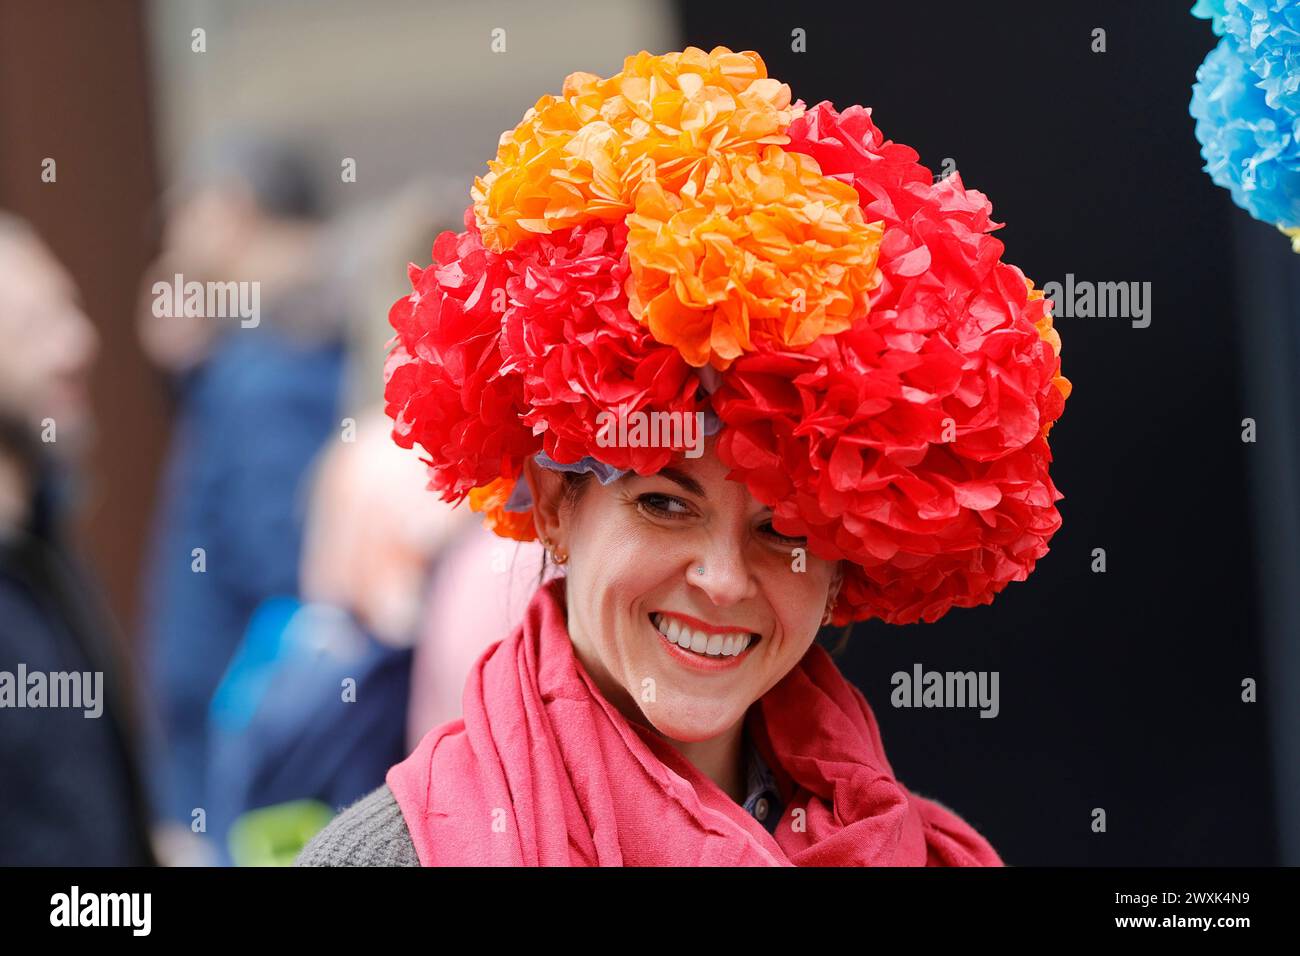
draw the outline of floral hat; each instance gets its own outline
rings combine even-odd
[[[388,317],[397,334],[385,368],[385,400],[399,446],[422,445],[433,491],[484,514],[486,527],[517,541],[536,538],[523,463],[530,456],[547,467],[592,471],[605,483],[631,471],[650,475],[686,453],[682,448],[611,442],[600,430],[610,414],[700,414],[729,475],[769,508],[777,533],[807,539],[808,552],[846,565],[831,621],[838,625],[875,617],[894,623],[936,620],[951,608],[988,604],[1010,581],[1025,580],[1061,523],[1047,438],[1069,394],[1047,300],[1003,254],[986,196],[964,187],[957,172],[937,181],[912,148],[886,140],[865,107],[796,102],[755,53],[690,47],[680,53],[631,55],[615,77],[572,72],[558,96],[544,95],[500,141],[497,156],[474,184],[462,231],[439,235],[428,267],[409,266],[413,292],[395,302]]]

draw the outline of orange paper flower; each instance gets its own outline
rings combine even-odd
[[[875,267],[884,223],[865,223],[854,187],[824,176],[813,158],[768,145],[759,157],[741,152],[712,163],[699,190],[675,195],[656,180],[647,180],[637,191],[634,212],[628,216],[629,307],[659,341],[676,347],[689,364],[725,370],[735,358],[752,349],[756,337],[779,347],[802,348],[822,335],[839,333],[868,311],[870,292],[881,280]]]
[[[519,541],[536,541],[536,532],[532,511],[518,512],[506,511],[504,507],[516,485],[516,479],[502,477],[495,479],[486,485],[469,490],[467,498],[472,511],[484,514],[484,527],[500,536]]]
[[[1065,401],[1071,393],[1072,383],[1060,373],[1060,356],[1062,348],[1061,337],[1054,327],[1050,300],[1046,300],[1043,290],[1034,289],[1031,281],[1025,280],[1029,290],[1029,309],[1036,311],[1042,309],[1042,316],[1034,322],[1041,338],[1050,344],[1057,358],[1057,369],[1052,381],[1055,393],[1046,410],[1041,432],[1044,438],[1048,437],[1052,426],[1063,411]]]
[[[632,208],[634,191],[646,175],[656,176],[664,188],[675,192],[702,178],[704,158],[760,150],[764,145],[788,142],[784,132],[803,106],[792,106],[789,86],[768,77],[765,64],[756,52],[735,52],[720,46],[707,53],[698,48],[657,56],[644,51],[626,58],[623,71],[605,80],[584,71],[567,76],[560,96],[543,95],[515,129],[502,135],[496,160],[488,162],[490,173],[477,179],[471,192],[477,221],[486,247],[499,253],[530,234],[548,233],[594,219],[621,221]]]

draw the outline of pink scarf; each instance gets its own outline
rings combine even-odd
[[[931,800],[912,794],[896,779],[885,757],[876,722],[864,696],[843,678],[827,652],[817,645],[746,714],[746,727],[776,780],[786,807],[774,836],[652,729],[630,722],[602,696],[576,657],[567,630],[562,576],[537,589],[518,628],[479,657],[465,685],[462,717],[431,729],[407,758],[389,769],[386,779],[402,811],[420,861],[424,866],[735,866],[1000,866],[1003,862],[987,841],[961,818]]]

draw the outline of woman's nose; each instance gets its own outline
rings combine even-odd
[[[741,544],[731,537],[722,535],[708,537],[706,545],[697,550],[687,570],[688,583],[701,588],[717,606],[729,606],[757,594],[757,585]]]

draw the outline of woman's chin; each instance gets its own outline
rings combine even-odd
[[[735,725],[745,712],[742,710],[735,714],[719,715],[715,710],[706,715],[682,715],[679,710],[672,719],[663,719],[662,715],[650,714],[652,725],[659,734],[679,743],[692,743],[710,740],[724,733]]]

